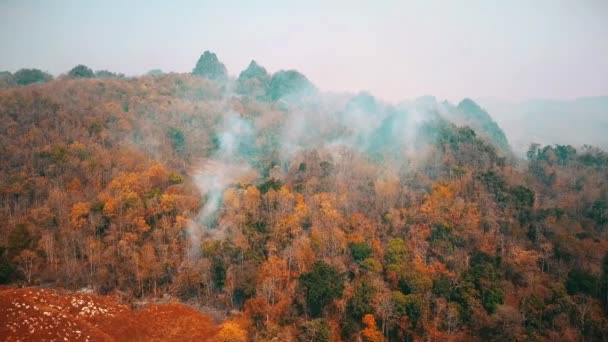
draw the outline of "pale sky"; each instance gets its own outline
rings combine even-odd
[[[133,75],[157,68],[167,71],[190,72],[204,50],[214,51],[235,77],[253,58],[269,70],[298,69],[323,90],[356,92],[364,89],[385,100],[398,101],[428,94],[458,102],[463,97],[490,97],[515,100],[541,97],[566,99],[585,96],[608,95],[608,1],[604,0],[412,1],[340,1],[318,0],[292,1],[174,1],[0,0],[0,70],[14,71],[26,67],[36,67],[56,75],[65,72],[77,64]]]

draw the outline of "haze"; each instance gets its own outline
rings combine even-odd
[[[14,71],[26,67],[35,67],[57,74],[65,73],[76,64],[85,64],[96,70],[103,69],[135,75],[159,68],[165,71],[190,72],[194,62],[205,49],[214,51],[235,77],[253,58],[270,70],[296,69],[306,75],[322,90],[338,92],[367,90],[385,100],[398,101],[428,94],[454,101],[467,97],[489,97],[512,100],[522,100],[537,97],[567,99],[608,94],[608,3],[604,1],[440,1],[400,2],[309,1],[290,5],[283,1],[184,1],[168,3],[153,1],[103,1],[10,1],[0,1],[0,70]]]

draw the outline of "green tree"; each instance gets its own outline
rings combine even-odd
[[[342,276],[336,268],[322,261],[316,261],[313,265],[311,272],[302,274],[299,279],[299,285],[304,290],[307,306],[310,312],[313,317],[318,317],[326,306],[333,300],[341,297],[344,290],[344,280]]]
[[[92,78],[95,76],[93,70],[88,67],[84,65],[80,64],[71,69],[68,73],[69,76],[75,78]]]
[[[481,296],[481,301],[483,306],[489,314],[494,313],[499,304],[503,304],[504,296],[503,290],[499,287],[497,283],[501,277],[500,262],[500,258],[481,252],[476,252],[470,260],[470,275],[476,288],[479,292]]]
[[[385,253],[385,259],[388,265],[402,265],[407,259],[408,254],[406,245],[402,238],[394,238],[388,241]]]
[[[148,76],[155,76],[162,75],[165,73],[160,69],[151,69],[145,74]]]
[[[364,243],[351,243],[349,246],[351,253],[352,256],[354,260],[360,262],[364,260],[370,256],[373,250]]]
[[[495,313],[498,305],[503,304],[504,298],[504,294],[501,288],[495,287],[491,287],[489,288],[484,288],[482,291],[482,304],[486,311],[491,314]]]
[[[0,71],[0,88],[2,88],[11,87],[16,85],[16,81],[14,76],[11,72],[5,71]]]
[[[0,284],[7,284],[14,280],[17,276],[17,268],[15,264],[8,258],[8,251],[4,247],[0,247]]]
[[[602,225],[608,223],[608,206],[606,201],[600,200],[595,200],[587,211],[587,216],[594,221],[599,225]]]
[[[348,300],[347,305],[347,313],[357,322],[361,320],[365,314],[373,313],[372,301],[375,294],[376,290],[369,281],[365,280],[356,285],[352,297]]]
[[[52,80],[52,76],[49,74],[42,71],[38,69],[20,69],[14,74],[14,78],[15,82],[19,85],[26,85],[36,83],[43,83]]]
[[[298,336],[298,340],[304,342],[329,342],[331,339],[331,330],[327,320],[322,318],[318,318],[302,323],[299,328],[301,334]]]
[[[603,259],[602,266],[602,270],[601,283],[602,289],[600,292],[601,294],[600,299],[605,306],[605,309],[607,313],[608,311],[608,253],[606,253]]]
[[[568,277],[566,281],[566,287],[569,294],[574,294],[581,293],[590,295],[594,295],[596,291],[598,283],[598,279],[592,274],[582,269],[576,268],[568,272]]]
[[[226,273],[227,271],[224,262],[220,259],[217,258],[213,260],[212,267],[212,272],[213,280],[214,284],[217,289],[222,290],[224,286],[226,278]]]
[[[27,249],[31,247],[33,243],[33,238],[27,228],[24,224],[18,224],[10,233],[8,237],[8,249],[10,253],[14,254],[18,254],[21,250]]]
[[[97,70],[95,73],[95,77],[100,78],[121,78],[125,77],[125,75],[121,73],[117,73],[106,70]]]
[[[521,186],[517,186],[511,190],[512,199],[514,203],[517,208],[529,208],[533,207],[535,199],[535,193],[531,190],[525,187]]]
[[[185,136],[183,132],[181,130],[171,127],[170,129],[169,127],[168,135],[174,150],[179,153],[183,152],[185,147]]]

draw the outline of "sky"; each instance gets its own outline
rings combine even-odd
[[[572,99],[578,97],[608,95],[608,0],[545,0],[363,1],[317,0],[295,1],[235,1],[73,0],[0,0],[0,70],[16,71],[21,68],[36,67],[56,75],[64,73],[77,64],[84,64],[95,70],[105,69],[130,75],[142,74],[151,69],[189,73],[204,50],[214,51],[234,77],[254,59],[272,72],[284,69],[295,69],[303,73],[322,90],[340,92],[368,91],[382,99],[395,102],[425,95],[456,101],[466,97],[489,97],[516,101],[534,98]]]

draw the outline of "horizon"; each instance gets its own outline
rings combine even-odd
[[[185,1],[173,7],[154,2],[121,4],[113,1],[102,4],[68,0],[55,3],[5,1],[0,6],[0,42],[5,50],[0,61],[0,70],[15,71],[22,68],[37,68],[59,76],[78,64],[84,64],[95,70],[108,70],[132,76],[141,75],[152,69],[181,73],[190,72],[203,50],[214,51],[227,68],[230,75],[237,76],[253,59],[271,72],[293,69],[302,73],[324,92],[351,93],[366,91],[385,101],[393,103],[430,95],[453,102],[466,98],[478,99],[487,98],[517,102],[538,99],[572,100],[579,98],[608,95],[608,31],[608,4],[600,1],[577,3],[546,1],[532,3],[516,2],[505,4],[468,2],[456,4],[410,2],[405,5],[388,0],[380,5],[314,2],[301,5],[291,5],[270,1],[255,5],[232,2],[217,4]]]

